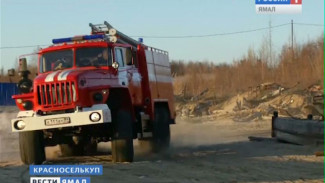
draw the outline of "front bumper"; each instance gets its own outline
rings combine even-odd
[[[36,115],[33,111],[20,111],[16,119],[11,119],[12,132],[19,132],[39,130],[58,128],[70,127],[88,125],[99,124],[104,123],[108,123],[112,122],[110,110],[106,104],[99,104],[93,106],[89,108],[84,108],[80,111],[77,111],[73,113],[59,114],[43,116]],[[96,113],[100,115],[99,120],[94,122],[90,118],[90,114]],[[23,121],[25,127],[22,129],[17,128],[17,121]],[[53,120],[50,122],[49,124],[49,120]]]

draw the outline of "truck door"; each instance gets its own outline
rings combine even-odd
[[[120,84],[128,87],[129,89],[133,104],[135,105],[137,104],[141,104],[142,99],[141,84],[141,80],[142,78],[137,67],[136,63],[134,62],[135,60],[132,55],[131,47],[115,47],[115,58],[117,63],[118,61],[119,67],[118,72],[119,72],[118,76],[119,82]]]

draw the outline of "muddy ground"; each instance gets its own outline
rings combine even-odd
[[[104,176],[91,176],[91,182],[95,183],[108,182],[162,182],[166,183],[179,182],[226,182],[230,183],[243,182],[324,182],[324,157],[315,157],[314,152],[323,150],[323,146],[299,146],[290,144],[280,143],[270,139],[262,142],[252,142],[248,140],[248,136],[270,137],[270,119],[264,119],[259,121],[249,122],[234,122],[229,119],[218,119],[211,121],[205,118],[197,118],[189,120],[177,120],[177,124],[172,126],[171,130],[172,136],[172,146],[169,151],[161,154],[148,154],[140,150],[135,139],[135,163],[115,164],[111,163],[109,143],[100,143],[99,146],[100,155],[83,157],[71,157],[67,158],[59,157],[58,147],[46,148],[48,160],[45,164],[103,164],[104,168]],[[23,165],[19,160],[17,134],[11,133],[9,119],[15,116],[15,109],[6,109],[0,108],[0,123],[2,124],[0,130],[0,183],[29,182],[28,166]]]

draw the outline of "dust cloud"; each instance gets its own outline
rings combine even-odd
[[[10,120],[16,117],[17,115],[18,110],[14,107],[1,107],[0,110],[0,162],[12,161],[15,160],[19,159],[19,150],[18,137],[18,133],[12,133],[11,130],[11,124]]]

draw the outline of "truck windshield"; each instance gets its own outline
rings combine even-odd
[[[50,71],[60,70],[68,68],[71,68],[73,65],[73,50],[71,49],[68,50],[56,51],[45,53],[41,56],[40,61],[40,73],[42,73]]]
[[[78,48],[76,51],[76,66],[80,67],[93,66],[97,66],[95,67],[102,66],[111,66],[112,62],[112,57],[111,50],[110,48],[100,47],[91,47],[89,48]]]

